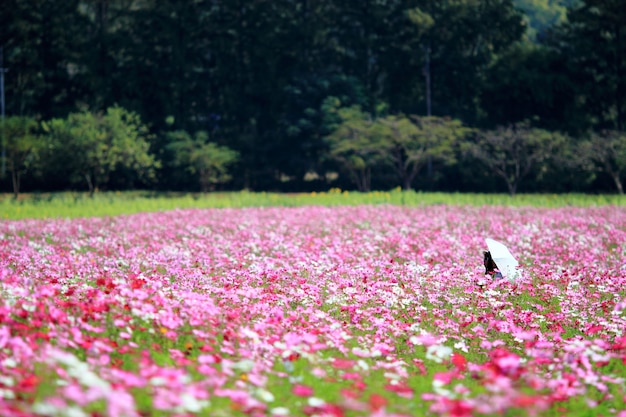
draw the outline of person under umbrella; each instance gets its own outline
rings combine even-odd
[[[518,269],[519,263],[513,256],[507,247],[501,243],[489,238],[485,238],[489,250],[484,252],[484,257],[485,275],[491,275],[494,279],[499,279],[503,278],[507,279],[511,282],[515,282],[516,279],[520,277],[520,272]]]

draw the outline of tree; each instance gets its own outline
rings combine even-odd
[[[288,86],[285,97],[287,108],[283,115],[270,147],[275,156],[275,165],[279,172],[294,178],[303,178],[307,172],[314,172],[320,176],[324,175],[325,161],[324,157],[328,150],[324,137],[334,130],[341,121],[336,111],[338,103],[345,107],[365,104],[365,99],[361,87],[356,78],[328,73],[323,74],[313,74],[297,78]]]
[[[147,127],[142,123],[138,115],[116,106],[108,108],[105,114],[85,111],[71,114],[65,119],[54,119],[43,125],[51,137],[57,159],[69,169],[72,181],[86,181],[91,197],[101,184],[105,184],[116,169],[124,168],[133,171],[138,177],[148,180],[154,178],[154,169],[160,165],[149,152],[150,138]]]
[[[384,143],[379,131],[375,126],[370,114],[364,112],[357,106],[336,109],[336,111],[341,121],[331,134],[325,138],[330,148],[330,155],[347,171],[356,185],[358,190],[364,192],[370,191],[372,168],[382,161],[384,157]]]
[[[531,40],[535,41],[542,38],[546,32],[556,25],[566,21],[567,7],[574,5],[579,0],[514,0],[515,5],[525,13],[528,25],[527,37]]]
[[[495,174],[503,179],[506,183],[510,196],[514,197],[517,191],[519,183],[530,174],[532,169],[551,158],[555,149],[565,141],[562,135],[531,127],[526,121],[505,127],[500,127],[494,130],[486,131],[478,131],[475,142],[466,145],[471,153],[480,161],[489,167]]]
[[[78,12],[79,0],[70,0],[59,2],[44,0],[2,0],[0,4],[0,45],[4,46],[5,58],[5,66],[11,69],[6,79],[7,112],[14,115],[31,116],[40,116],[45,119],[65,116],[82,97],[76,75],[81,66],[80,45],[84,38],[84,21]]]
[[[11,175],[14,198],[17,199],[20,191],[21,177],[34,167],[38,161],[39,153],[45,145],[44,141],[38,131],[39,124],[35,119],[27,117],[13,116],[5,119],[3,132],[6,148],[6,154],[5,158],[6,166]]]
[[[529,43],[523,43],[513,47],[498,58],[488,70],[488,79],[481,93],[481,104],[486,114],[483,123],[489,126],[506,125],[532,119],[540,127],[550,130],[566,130],[570,132],[580,132],[586,129],[587,117],[577,104],[580,96],[580,88],[572,74],[572,70],[556,51],[545,46]]]
[[[568,21],[561,29],[559,49],[562,55],[576,71],[576,81],[582,94],[581,104],[586,113],[593,116],[593,124],[596,129],[614,129],[622,131],[626,129],[626,8],[623,0],[581,0],[579,5],[568,10]]]
[[[426,77],[425,83],[419,78],[419,84],[426,84],[423,90],[431,90],[431,114],[428,114],[428,91],[420,97],[414,97],[421,105],[423,97],[426,102],[420,109],[428,115],[447,115],[459,119],[468,124],[475,124],[480,116],[479,97],[486,80],[486,71],[496,58],[521,39],[526,29],[521,12],[515,8],[511,0],[490,0],[476,1],[472,0],[444,1],[421,0],[413,3],[418,7],[407,17],[417,25],[415,36],[405,42],[415,51],[420,51],[409,62],[414,63],[414,68]],[[417,113],[414,108],[410,113]],[[406,85],[400,87],[406,89]]]
[[[176,129],[195,129],[206,125],[211,113],[217,113],[215,103],[218,97],[212,85],[218,82],[213,71],[220,56],[215,49],[221,38],[217,31],[219,20],[215,16],[222,7],[211,0],[191,0],[187,1],[163,0],[122,1],[100,0],[109,3],[119,3],[108,11],[109,22],[103,21],[97,13],[92,13],[93,25],[106,33],[98,35],[101,58],[95,57],[90,62],[92,72],[98,75],[99,91],[109,91],[110,99],[136,111],[156,129],[164,128],[166,117],[173,116]],[[108,68],[117,83],[111,84],[107,75],[102,73],[103,68]]]
[[[202,192],[207,192],[212,189],[218,184],[228,182],[232,177],[229,171],[230,167],[238,160],[239,154],[226,146],[220,146],[214,142],[210,142],[208,133],[204,131],[198,131],[193,137],[184,131],[175,131],[167,134],[170,143],[168,146],[169,150],[174,154],[173,162],[175,166],[183,167],[190,173],[197,176]]]
[[[404,190],[410,190],[414,179],[429,160],[442,162],[447,164],[455,162],[455,148],[458,140],[465,136],[469,130],[463,127],[460,121],[447,118],[414,116],[410,117],[390,115],[377,121],[377,128],[380,129],[380,134],[384,139],[389,158],[396,173],[400,179]]]
[[[582,151],[585,156],[591,161],[599,165],[599,169],[607,173],[613,181],[620,195],[624,194],[622,178],[626,170],[626,132],[621,132],[613,130],[607,130],[599,132],[593,132],[589,140],[583,144]]]

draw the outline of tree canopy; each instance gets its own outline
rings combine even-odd
[[[545,162],[554,155],[554,150],[563,144],[563,136],[540,129],[530,127],[525,121],[505,127],[500,127],[494,130],[477,132],[476,142],[469,143],[469,150],[473,155],[492,170],[494,174],[503,179],[507,186],[509,194],[513,197],[517,192],[520,182],[530,174],[534,168]]]
[[[12,116],[3,121],[2,130],[4,140],[3,145],[5,156],[5,160],[3,165],[11,175],[11,181],[14,197],[17,198],[20,191],[22,176],[36,167],[41,152],[45,146],[43,137],[39,134],[37,121],[29,117]]]
[[[155,187],[161,189],[178,189],[213,188],[300,191],[334,187],[363,189],[401,187],[481,191],[494,189],[493,174],[462,144],[469,141],[462,129],[499,134],[520,123],[555,134],[567,132],[566,148],[574,148],[604,131],[623,132],[626,128],[626,10],[622,0],[278,0],[274,1],[70,0],[59,3],[43,0],[7,0],[0,2],[0,44],[4,51],[6,114],[43,122],[46,150],[37,159],[41,165],[22,172],[20,179],[27,189]],[[572,188],[580,192],[613,189],[614,181],[604,175],[566,186],[553,179],[529,175],[522,184],[532,191]],[[220,174],[199,174],[199,155],[219,154],[227,148],[231,153]],[[67,154],[81,151],[81,158],[67,161],[73,173],[64,173],[60,148]],[[126,136],[113,132],[116,116],[136,132]],[[424,161],[436,171],[427,169],[428,181],[418,180]],[[12,189],[12,181],[0,180],[0,189]],[[592,150],[580,145],[579,154]],[[196,148],[207,148],[192,158]],[[436,124],[424,129],[427,120]]]
[[[70,182],[78,182],[85,181],[91,195],[103,183],[107,182],[111,174],[122,169],[131,170],[140,178],[149,179],[154,177],[154,170],[158,165],[153,155],[149,154],[148,131],[137,115],[118,107],[111,107],[103,114],[85,111],[70,114],[67,119],[54,119],[44,124],[44,128],[52,138],[53,154],[58,164],[63,166],[70,175]]]
[[[171,143],[167,146],[174,153],[173,165],[185,167],[189,172],[197,177],[202,191],[205,192],[209,191],[219,184],[226,182],[231,178],[228,168],[232,164],[238,159],[238,153],[228,148],[209,141],[209,135],[203,131],[196,132],[193,137],[184,131],[169,132],[168,137]]]

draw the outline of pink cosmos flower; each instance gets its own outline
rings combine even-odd
[[[309,386],[298,384],[292,388],[292,393],[297,396],[304,397],[308,397],[312,396],[314,392],[313,388]]]

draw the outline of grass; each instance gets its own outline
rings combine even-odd
[[[398,189],[365,193],[343,191],[332,188],[329,192],[307,193],[232,192],[220,192],[204,194],[190,193],[168,193],[144,191],[114,192],[101,192],[91,198],[85,193],[71,192],[36,194],[23,194],[17,201],[9,194],[0,194],[0,219],[11,220],[34,218],[67,218],[113,216],[117,215],[191,208],[225,208],[316,205],[329,206],[375,204],[386,204],[416,206],[441,204],[452,205],[475,205],[536,206],[545,207],[614,205],[626,207],[626,197],[617,195],[555,194],[520,194],[513,198],[505,194],[405,192]]]

